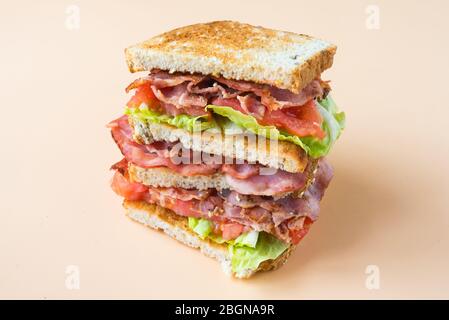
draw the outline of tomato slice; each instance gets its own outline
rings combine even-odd
[[[301,137],[311,136],[322,139],[326,136],[325,132],[321,129],[322,119],[316,107],[314,100],[311,100],[302,106],[285,108],[280,110],[272,110],[274,111],[265,110],[264,117],[261,119],[256,119],[260,125],[273,126],[282,129],[291,134]],[[248,114],[242,108],[237,98],[226,98],[228,99],[218,98],[213,101],[213,104],[218,105],[227,106],[245,114]]]
[[[289,230],[289,233],[293,244],[298,244],[308,232],[310,228],[310,227],[313,222],[310,218],[306,217],[304,223],[303,228],[294,230]]]
[[[300,137],[313,136],[322,139],[326,136],[325,132],[321,129],[322,119],[316,107],[314,100],[311,100],[302,106],[287,108],[279,110],[269,111],[265,113],[264,117],[260,122],[264,125],[272,125],[283,129],[289,133]]]
[[[128,200],[143,200],[148,192],[148,187],[145,186],[139,183],[129,182],[127,178],[120,173],[121,172],[116,171],[113,177],[111,182],[111,186],[114,192],[120,196],[121,196]]]
[[[229,240],[237,238],[243,231],[244,230],[244,226],[238,223],[225,223],[220,226],[220,227],[222,231],[222,238],[225,240]]]
[[[137,87],[137,88],[133,96],[126,105],[130,108],[136,108],[140,107],[141,104],[144,103],[149,107],[155,108],[157,101],[149,83],[144,83]]]
[[[165,208],[173,210],[176,214],[183,216],[190,217],[201,217],[200,213],[197,208],[197,201],[195,200],[184,201],[177,199],[169,199],[171,200],[162,204]],[[163,200],[166,201],[166,199]]]

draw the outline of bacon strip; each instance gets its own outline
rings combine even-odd
[[[309,224],[318,218],[319,208],[319,203],[333,175],[333,171],[330,165],[322,158],[319,162],[314,182],[306,191],[303,197],[299,198],[290,196],[275,200],[265,197],[250,195],[242,195],[235,191],[223,196],[225,197],[224,207],[224,215],[233,221],[241,223],[256,230],[268,232],[287,242],[293,243],[297,243],[302,237],[299,232],[305,224]]]
[[[307,175],[303,174],[291,173],[277,169],[275,174],[260,175],[256,175],[243,179],[237,178],[231,175],[226,175],[226,181],[232,189],[242,194],[251,195],[263,195],[267,196],[299,190],[304,187],[307,181]]]
[[[243,81],[239,81],[222,78],[215,78],[218,82],[222,83],[235,90],[243,92],[253,93],[261,98],[261,103],[270,110],[274,110],[294,106],[300,106],[315,98],[323,95],[323,90],[319,80],[314,80],[301,91],[300,93],[296,94],[288,90],[277,88],[273,86],[259,84]]]
[[[224,164],[222,167],[222,172],[226,173],[230,176],[237,179],[247,179],[254,176],[259,174],[259,169],[260,165],[254,164]]]
[[[138,166],[145,168],[163,167],[167,167],[180,174],[189,176],[198,175],[207,175],[215,173],[220,169],[221,165],[213,164],[206,164],[202,163],[198,164],[177,164],[173,163],[172,158],[168,157],[171,144],[164,144],[168,149],[157,149],[161,146],[159,142],[154,143],[150,145],[142,145],[135,142],[132,138],[132,130],[130,127],[126,116],[123,116],[109,124],[113,138],[127,161],[131,162]]]

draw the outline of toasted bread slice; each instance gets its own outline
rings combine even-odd
[[[212,133],[207,131],[200,133],[194,133],[165,124],[149,122],[144,122],[135,117],[130,116],[129,120],[134,132],[134,139],[140,143],[147,144],[158,141],[180,142],[184,148],[199,152],[203,152],[208,154],[221,155],[228,158],[243,160],[252,163],[259,163],[268,167],[282,170],[294,173],[304,171],[309,160],[304,150],[292,143],[284,141],[274,141],[261,138],[252,134],[250,139],[244,135],[225,135],[221,133]]]
[[[188,219],[182,216],[176,215],[173,211],[165,209],[159,206],[146,203],[142,201],[129,201],[125,200],[123,204],[127,212],[127,216],[134,220],[152,228],[161,230],[171,237],[191,247],[200,249],[201,252],[207,256],[217,259],[220,263],[224,272],[237,278],[247,278],[260,271],[267,271],[276,269],[285,263],[295,246],[291,245],[284,253],[274,260],[267,260],[261,263],[256,270],[245,270],[239,273],[233,273],[231,265],[231,257],[226,244],[219,244],[207,239],[202,239],[188,228]]]
[[[173,187],[187,189],[199,189],[197,190],[215,189],[219,190],[226,189],[230,189],[224,175],[218,173],[211,175],[206,175],[184,176],[169,169],[160,167],[156,168],[142,168],[130,163],[128,170],[131,180],[141,183],[148,186],[161,187]]]
[[[311,81],[316,78],[325,70],[331,67],[336,50],[336,46],[322,40],[306,35],[268,29],[231,21],[216,21],[214,22],[191,25],[176,29],[129,47],[125,51],[127,62],[131,72],[142,71],[149,71],[155,68],[175,72],[199,73],[205,75],[221,76],[229,79],[250,81],[258,83],[272,85],[298,93]]]

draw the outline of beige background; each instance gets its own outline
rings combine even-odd
[[[449,107],[447,103],[449,6],[446,1],[235,1],[170,1],[58,1],[11,1],[3,3],[0,15],[0,59],[2,167],[0,215],[0,298],[295,298],[449,298],[449,219],[448,215],[449,177]],[[275,28],[310,34],[330,40],[339,46],[333,69],[325,73],[325,78],[332,80],[334,98],[347,115],[347,128],[329,157],[335,168],[335,177],[323,201],[320,219],[287,264],[280,271],[262,274],[249,281],[227,279],[217,263],[157,232],[151,232],[125,218],[120,200],[108,187],[111,172],[107,168],[121,157],[104,124],[120,115],[127,98],[123,88],[136,76],[128,73],[124,60],[123,48],[176,26],[217,19],[234,19]],[[80,6],[80,30],[69,30],[66,26],[66,9],[71,3]],[[65,285],[66,267],[74,264],[80,269],[80,290],[68,290]],[[377,265],[380,271],[380,290],[368,290],[365,286],[367,265]],[[366,25],[368,4],[378,5],[380,10],[380,30],[369,30]]]

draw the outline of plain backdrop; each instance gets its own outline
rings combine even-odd
[[[47,1],[4,1],[0,14],[1,170],[0,233],[0,298],[204,298],[247,299],[280,298],[293,299],[316,298],[449,298],[449,219],[448,215],[449,177],[449,108],[447,101],[449,6],[447,1],[382,1],[378,0],[312,1],[237,1]],[[119,198],[109,189],[110,165],[121,158],[105,124],[120,115],[128,98],[123,89],[137,76],[128,73],[123,52],[125,47],[178,26],[221,19],[229,19],[317,36],[339,45],[333,67],[322,76],[332,81],[332,96],[347,115],[347,128],[328,157],[335,168],[335,176],[323,200],[320,218],[285,266],[278,271],[261,274],[248,281],[231,280],[223,274],[218,263],[158,232],[151,231],[126,219]],[[79,290],[72,282],[74,276],[79,276]],[[373,286],[373,276],[378,276],[379,286]],[[79,19],[73,18],[79,9]]]

